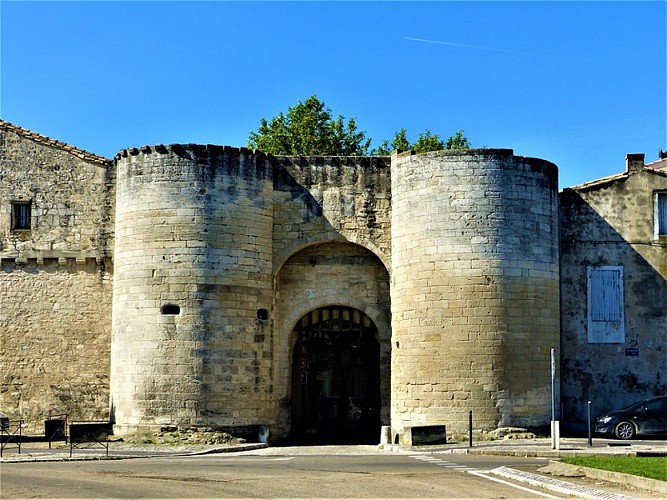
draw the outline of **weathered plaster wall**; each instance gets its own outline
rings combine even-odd
[[[643,169],[643,161],[628,163],[630,174],[616,176],[605,182],[596,182],[563,191],[561,197],[562,399],[564,424],[580,428],[586,421],[587,401],[591,401],[596,414],[619,408],[647,397],[663,394],[667,391],[667,316],[665,312],[667,301],[667,242],[654,239],[654,191],[667,189],[667,171],[662,174]],[[625,343],[589,344],[587,332],[587,266],[624,266],[625,322]]]

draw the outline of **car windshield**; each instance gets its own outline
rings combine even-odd
[[[635,403],[628,406],[618,411],[633,411],[641,409],[641,407],[646,403],[644,402],[638,402],[640,403]]]
[[[616,411],[619,412],[636,411],[641,409],[644,407],[648,406],[652,401],[653,400],[645,400],[640,402],[632,404],[628,406]]]

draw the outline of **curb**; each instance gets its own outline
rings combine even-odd
[[[595,454],[599,454],[599,451],[593,451],[593,449],[549,450],[513,450],[474,448],[469,448],[465,449],[453,449],[451,453],[458,453],[476,455],[512,456],[519,457],[563,458],[564,457],[587,456]],[[624,453],[617,453],[614,455],[623,455],[632,456],[636,455],[636,451],[629,451]]]
[[[647,491],[667,495],[667,482],[628,474],[567,464],[554,459],[579,456],[587,456],[598,454],[599,450],[593,448],[561,450],[541,449],[533,450],[486,448],[482,447],[474,448],[452,448],[445,450],[412,450],[430,453],[444,453],[478,455],[551,458],[550,462],[554,462],[562,466],[570,467],[573,471],[578,470],[590,478],[633,487]],[[661,450],[628,450],[621,453],[612,453],[616,456],[665,456],[665,452]],[[383,449],[396,452],[401,451],[399,445],[388,445]]]
[[[631,497],[623,495],[610,493],[585,486],[577,485],[544,475],[535,474],[506,467],[500,467],[490,471],[491,474],[503,477],[562,494],[582,498],[601,498],[619,500],[631,500]]]
[[[68,452],[57,454],[59,452],[51,453],[45,453],[38,455],[26,456],[16,455],[11,458],[0,458],[0,464],[9,463],[52,462],[77,461],[88,461],[121,460],[143,458],[151,458],[169,456],[192,456],[225,453],[241,452],[267,448],[269,444],[263,443],[254,444],[236,445],[228,447],[214,448],[192,452],[182,451],[176,451],[172,453],[164,454],[155,454],[150,452],[131,454],[88,455],[84,454],[69,456]]]
[[[627,485],[637,488],[667,495],[667,482],[654,479],[617,472],[574,465],[552,460],[551,463],[558,463],[560,467],[569,468],[573,471],[582,471],[588,478],[602,480],[618,484]]]
[[[224,453],[241,452],[250,451],[260,449],[268,448],[268,443],[258,443],[256,444],[236,445],[232,447],[214,448],[207,450],[203,450],[195,452],[184,453],[180,453],[177,455],[184,456],[193,456]]]

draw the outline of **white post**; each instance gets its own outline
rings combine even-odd
[[[391,427],[389,426],[381,426],[381,430],[380,443],[381,445],[385,445],[392,444],[391,441]]]
[[[551,439],[552,449],[559,449],[559,438],[557,438],[558,431],[558,425],[555,419],[555,376],[556,372],[555,359],[555,350],[553,347],[550,352],[551,356]]]

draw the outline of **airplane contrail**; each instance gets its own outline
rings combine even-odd
[[[498,51],[503,52],[519,52],[515,51],[506,49],[487,47],[472,45],[455,43],[436,40],[423,39],[419,38],[409,37],[402,37],[406,40],[427,43],[437,44],[456,47],[477,49],[482,50]],[[520,53],[526,53],[525,51]]]

